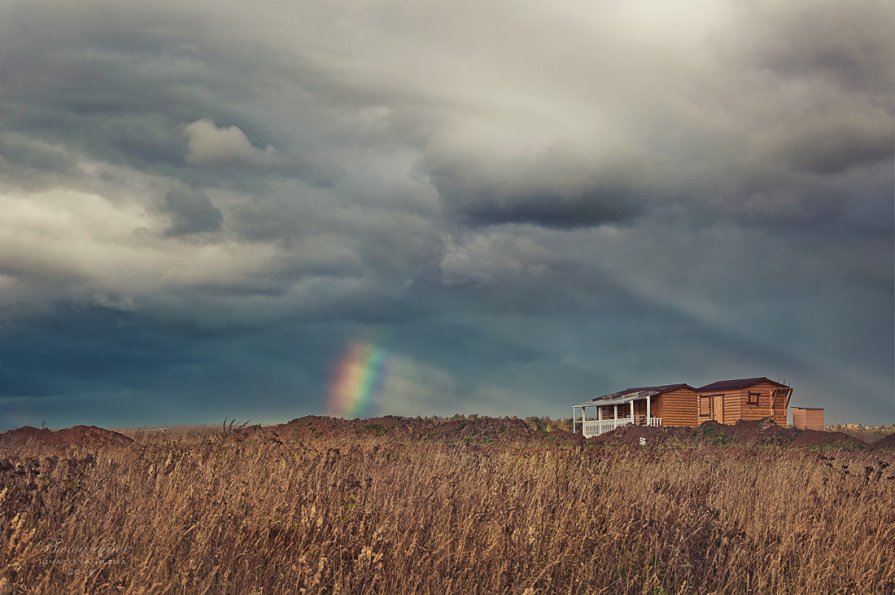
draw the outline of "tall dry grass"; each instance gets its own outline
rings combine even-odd
[[[895,484],[891,453],[722,448],[492,448],[363,440],[293,444],[274,441],[172,440],[160,438],[129,448],[31,458],[14,452],[0,470],[1,592],[301,593],[334,592],[437,593],[776,593],[895,593]]]

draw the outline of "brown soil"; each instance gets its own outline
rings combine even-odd
[[[857,430],[841,429],[840,431],[845,434],[856,438],[867,444],[873,444],[889,435],[889,433],[885,431],[871,430]]]
[[[470,419],[450,420],[435,424],[432,428],[425,432],[426,437],[438,438],[448,441],[465,440],[481,442],[517,443],[528,442],[539,439],[541,434],[526,424],[523,420],[515,419],[483,418]]]
[[[888,448],[895,449],[895,433],[892,433],[877,441],[873,445],[874,448]]]
[[[647,445],[659,444],[665,442],[672,434],[673,428],[661,428],[631,425],[621,427],[607,433],[587,439],[587,443],[592,444],[639,445],[641,437],[645,439]]]
[[[343,438],[366,437],[388,440],[428,440],[447,443],[460,442],[479,445],[502,444],[526,444],[543,443],[547,445],[572,446],[583,444],[584,440],[582,436],[559,430],[548,432],[537,431],[522,419],[484,417],[440,420],[391,416],[354,420],[317,416],[305,416],[283,424],[265,427],[254,426],[234,432],[231,439],[239,441],[255,436],[283,441],[301,441],[318,438]]]
[[[827,445],[853,447],[854,446],[864,446],[867,444],[859,439],[841,432],[835,432],[808,430],[790,430],[793,432],[798,432],[792,443],[797,446],[806,446]]]
[[[549,443],[551,442],[558,445],[569,446],[575,446],[584,444],[586,439],[580,434],[575,434],[562,430],[555,430],[549,432],[544,436],[543,440]]]
[[[0,446],[8,448],[18,446],[59,447],[77,446],[91,448],[117,446],[124,446],[134,443],[132,439],[116,432],[93,426],[78,425],[73,427],[55,431],[40,429],[28,426],[0,433]]]
[[[752,421],[740,421],[733,425],[728,425],[719,427],[719,433],[729,438],[732,442],[752,444],[777,444],[782,445],[791,443],[794,438],[790,430],[779,425],[769,418]]]

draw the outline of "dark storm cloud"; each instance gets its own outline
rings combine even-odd
[[[201,192],[193,191],[173,191],[166,194],[165,199],[166,211],[171,220],[171,224],[166,233],[172,236],[186,235],[205,232],[213,232],[220,231],[223,219],[221,212],[216,208],[208,197]]]
[[[895,9],[888,3],[860,2],[849,5],[823,0],[818,2],[798,3],[754,3],[737,5],[736,10],[742,35],[719,43],[736,51],[740,59],[792,79],[812,78],[834,83],[849,91],[857,89],[881,96],[891,92],[895,77],[891,68],[893,34],[895,30]]]
[[[894,127],[872,122],[857,125],[847,122],[824,122],[810,128],[806,127],[795,130],[789,138],[779,139],[775,153],[792,167],[822,174],[835,174],[851,168],[883,162],[890,164],[895,153],[893,149],[893,140],[895,133]]]
[[[502,199],[488,199],[481,197],[460,211],[463,217],[472,224],[530,223],[558,229],[592,226],[610,223],[617,223],[632,219],[641,212],[630,197],[618,196],[610,196],[597,192],[590,192],[583,195],[571,198],[555,195],[513,196]]]
[[[892,392],[893,224],[891,10],[877,3],[616,3],[436,2],[426,6],[314,2],[268,7],[199,0],[195,3],[19,2],[6,12],[0,73],[0,233],[4,326],[1,424],[82,422],[147,423],[322,413],[332,368],[353,340],[381,344],[395,360],[385,410],[413,414],[468,412],[565,415],[569,403],[635,383],[706,382],[730,375],[787,377],[810,405],[828,406],[828,419],[865,421],[895,413]]]
[[[8,424],[7,416],[32,414],[37,409],[53,426],[98,420],[101,424],[140,423],[179,423],[185,416],[217,423],[225,416],[257,419],[272,412],[264,410],[276,403],[277,408],[298,412],[309,409],[323,412],[314,386],[327,380],[329,360],[341,345],[308,327],[301,334],[270,328],[249,328],[232,325],[225,328],[202,327],[189,322],[94,307],[75,306],[29,319],[27,325],[8,325],[5,338],[17,346],[4,355],[3,395],[16,399],[4,405],[4,424]],[[310,382],[302,368],[278,369],[293,357],[284,359],[285,347],[302,354],[302,360],[321,374]],[[106,403],[110,398],[131,403],[126,410]],[[264,403],[254,401],[263,395]],[[43,409],[45,401],[50,410]]]
[[[247,176],[242,163],[225,162],[226,168],[192,169],[185,167],[188,154],[188,138],[183,129],[189,124],[207,118],[226,126],[236,126],[260,147],[283,145],[288,142],[274,122],[266,121],[265,112],[251,98],[256,89],[298,88],[314,84],[315,75],[297,56],[288,62],[258,46],[233,38],[223,40],[211,31],[204,33],[202,18],[137,7],[108,7],[89,3],[69,12],[56,6],[15,7],[10,17],[16,30],[8,42],[3,95],[5,128],[27,131],[30,138],[63,145],[88,157],[199,181],[263,184],[261,177]],[[266,164],[277,175],[305,177],[323,183],[332,180],[334,166],[324,159],[316,163],[299,155],[282,155],[278,162]]]
[[[569,196],[548,191],[533,191],[525,193],[501,194],[497,195],[484,188],[455,188],[455,182],[446,180],[444,176],[439,176],[436,184],[449,209],[469,225],[493,225],[509,223],[527,223],[555,229],[569,229],[627,222],[644,212],[643,197],[635,191],[619,188],[596,189]]]
[[[60,178],[70,180],[78,175],[76,159],[69,153],[56,147],[14,134],[0,135],[0,170],[5,180],[14,181],[18,186],[33,189],[57,183]]]

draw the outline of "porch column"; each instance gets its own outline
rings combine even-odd
[[[573,434],[576,433],[576,426],[577,424],[575,408],[573,405],[572,410],[572,417],[571,415],[572,425],[571,430]]]
[[[646,399],[646,425],[650,427],[651,416],[650,403],[651,397],[647,396]]]
[[[597,409],[597,417],[598,421],[602,421],[602,409],[598,404]]]
[[[630,418],[633,425],[634,422],[634,402],[632,399],[629,403],[630,407]]]
[[[618,404],[614,405],[614,417],[613,415],[614,420],[617,420],[618,418]]]

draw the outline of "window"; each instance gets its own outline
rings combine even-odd
[[[754,392],[748,392],[747,404],[754,406],[759,406],[760,393]]]
[[[712,396],[701,396],[699,403],[699,416],[711,416],[711,408]]]

